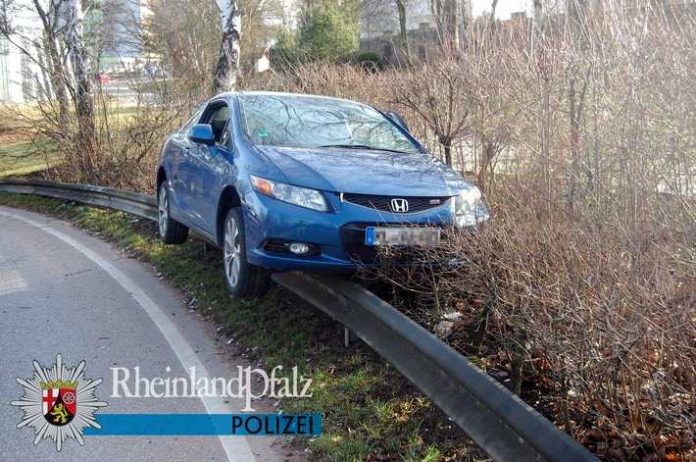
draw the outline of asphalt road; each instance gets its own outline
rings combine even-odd
[[[185,376],[192,365],[214,377],[229,377],[242,361],[216,333],[215,328],[182,305],[182,294],[172,289],[157,277],[149,266],[129,258],[105,243],[61,221],[24,211],[0,207],[0,444],[0,461],[25,461],[48,460],[153,461],[298,460],[282,441],[269,437],[86,437],[82,447],[73,439],[67,440],[61,452],[57,452],[53,442],[45,439],[35,447],[33,428],[17,428],[23,412],[9,403],[20,398],[23,393],[15,378],[30,378],[33,373],[32,360],[49,366],[60,352],[66,364],[74,366],[81,360],[86,360],[86,377],[105,379],[96,394],[109,404],[103,412],[115,413],[194,412],[237,412],[244,406],[239,400],[216,398],[197,399],[112,398],[112,367],[140,367],[141,376]],[[261,402],[255,407],[268,410],[268,403]]]

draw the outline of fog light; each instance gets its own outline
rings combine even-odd
[[[291,253],[298,255],[305,255],[309,253],[310,253],[311,249],[309,245],[305,243],[298,242],[294,242],[289,244],[288,249],[289,249]]]

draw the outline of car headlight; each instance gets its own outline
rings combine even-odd
[[[482,199],[481,191],[476,186],[471,186],[470,189],[463,191],[459,195],[454,197],[451,202],[456,224],[459,227],[464,227],[473,226],[489,219],[490,215],[487,207]]]
[[[329,207],[322,193],[313,189],[299,187],[277,182],[254,176],[250,176],[251,182],[254,189],[260,193],[276,199],[302,207],[320,211],[328,211]]]

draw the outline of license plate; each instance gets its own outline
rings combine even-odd
[[[385,227],[367,227],[365,233],[365,246],[372,246],[388,245],[401,246],[437,246],[440,241],[440,229],[435,227],[431,228]]]

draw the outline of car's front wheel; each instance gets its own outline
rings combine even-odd
[[[163,181],[158,190],[158,226],[160,237],[165,244],[181,244],[187,240],[189,229],[177,221],[172,219],[170,215],[169,198],[169,190],[166,181]]]
[[[245,249],[245,235],[242,212],[241,208],[232,208],[227,213],[224,224],[223,249],[225,280],[228,291],[235,296],[247,298],[260,297],[266,293],[270,284],[270,275],[266,270],[248,263]]]

